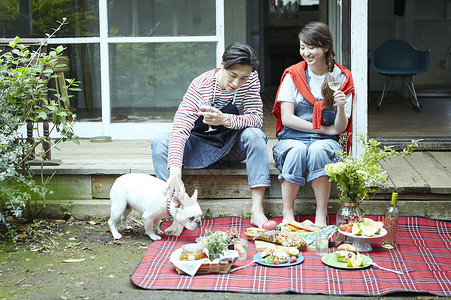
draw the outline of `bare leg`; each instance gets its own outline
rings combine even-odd
[[[296,184],[294,184],[286,180],[284,180],[281,185],[282,190],[283,212],[283,218],[289,220],[295,220],[294,209],[294,204],[297,194],[299,190],[300,186]]]
[[[317,207],[316,208],[315,225],[320,226],[326,226],[327,224],[326,220],[327,214],[327,206],[330,194],[331,184],[327,176],[323,176],[316,179],[312,180],[311,185],[315,194],[316,202]]]
[[[252,207],[251,210],[251,218],[250,223],[255,226],[260,227],[268,220],[264,214],[263,205],[264,196],[266,187],[262,186],[263,187],[259,187],[251,188]]]

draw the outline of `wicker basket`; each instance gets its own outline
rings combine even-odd
[[[230,260],[214,261],[215,262],[208,261],[204,262],[197,271],[195,275],[210,274],[224,274],[229,272],[231,268],[231,267],[236,260],[237,259],[232,259],[234,260]],[[187,274],[181,270],[177,267],[175,267],[179,275],[180,274]]]

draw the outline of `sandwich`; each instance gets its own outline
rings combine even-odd
[[[307,245],[305,241],[300,237],[294,235],[288,232],[282,232],[274,230],[270,231],[258,228],[253,227],[246,229],[244,235],[254,240],[260,240],[273,243],[287,247],[294,247],[301,251],[307,250]]]
[[[338,261],[348,263],[352,258],[357,256],[358,254],[358,252],[355,247],[349,244],[342,244],[337,248],[336,255]]]
[[[292,220],[284,220],[283,222],[287,227],[289,229],[292,231],[302,231],[311,232],[320,231],[321,229],[321,228],[313,226],[311,226]]]

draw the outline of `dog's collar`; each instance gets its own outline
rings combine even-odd
[[[167,200],[167,214],[170,216],[172,216],[170,212],[171,199],[169,197]]]

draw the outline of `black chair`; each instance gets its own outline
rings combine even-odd
[[[402,40],[389,40],[380,45],[377,49],[370,51],[371,67],[377,72],[386,77],[382,94],[379,102],[377,108],[381,106],[384,97],[390,89],[392,81],[395,77],[400,77],[406,85],[411,96],[411,100],[414,106],[419,110],[420,106],[415,90],[414,83],[414,76],[427,71],[429,67],[430,57],[430,50],[423,51],[417,50],[414,46],[407,42]]]

